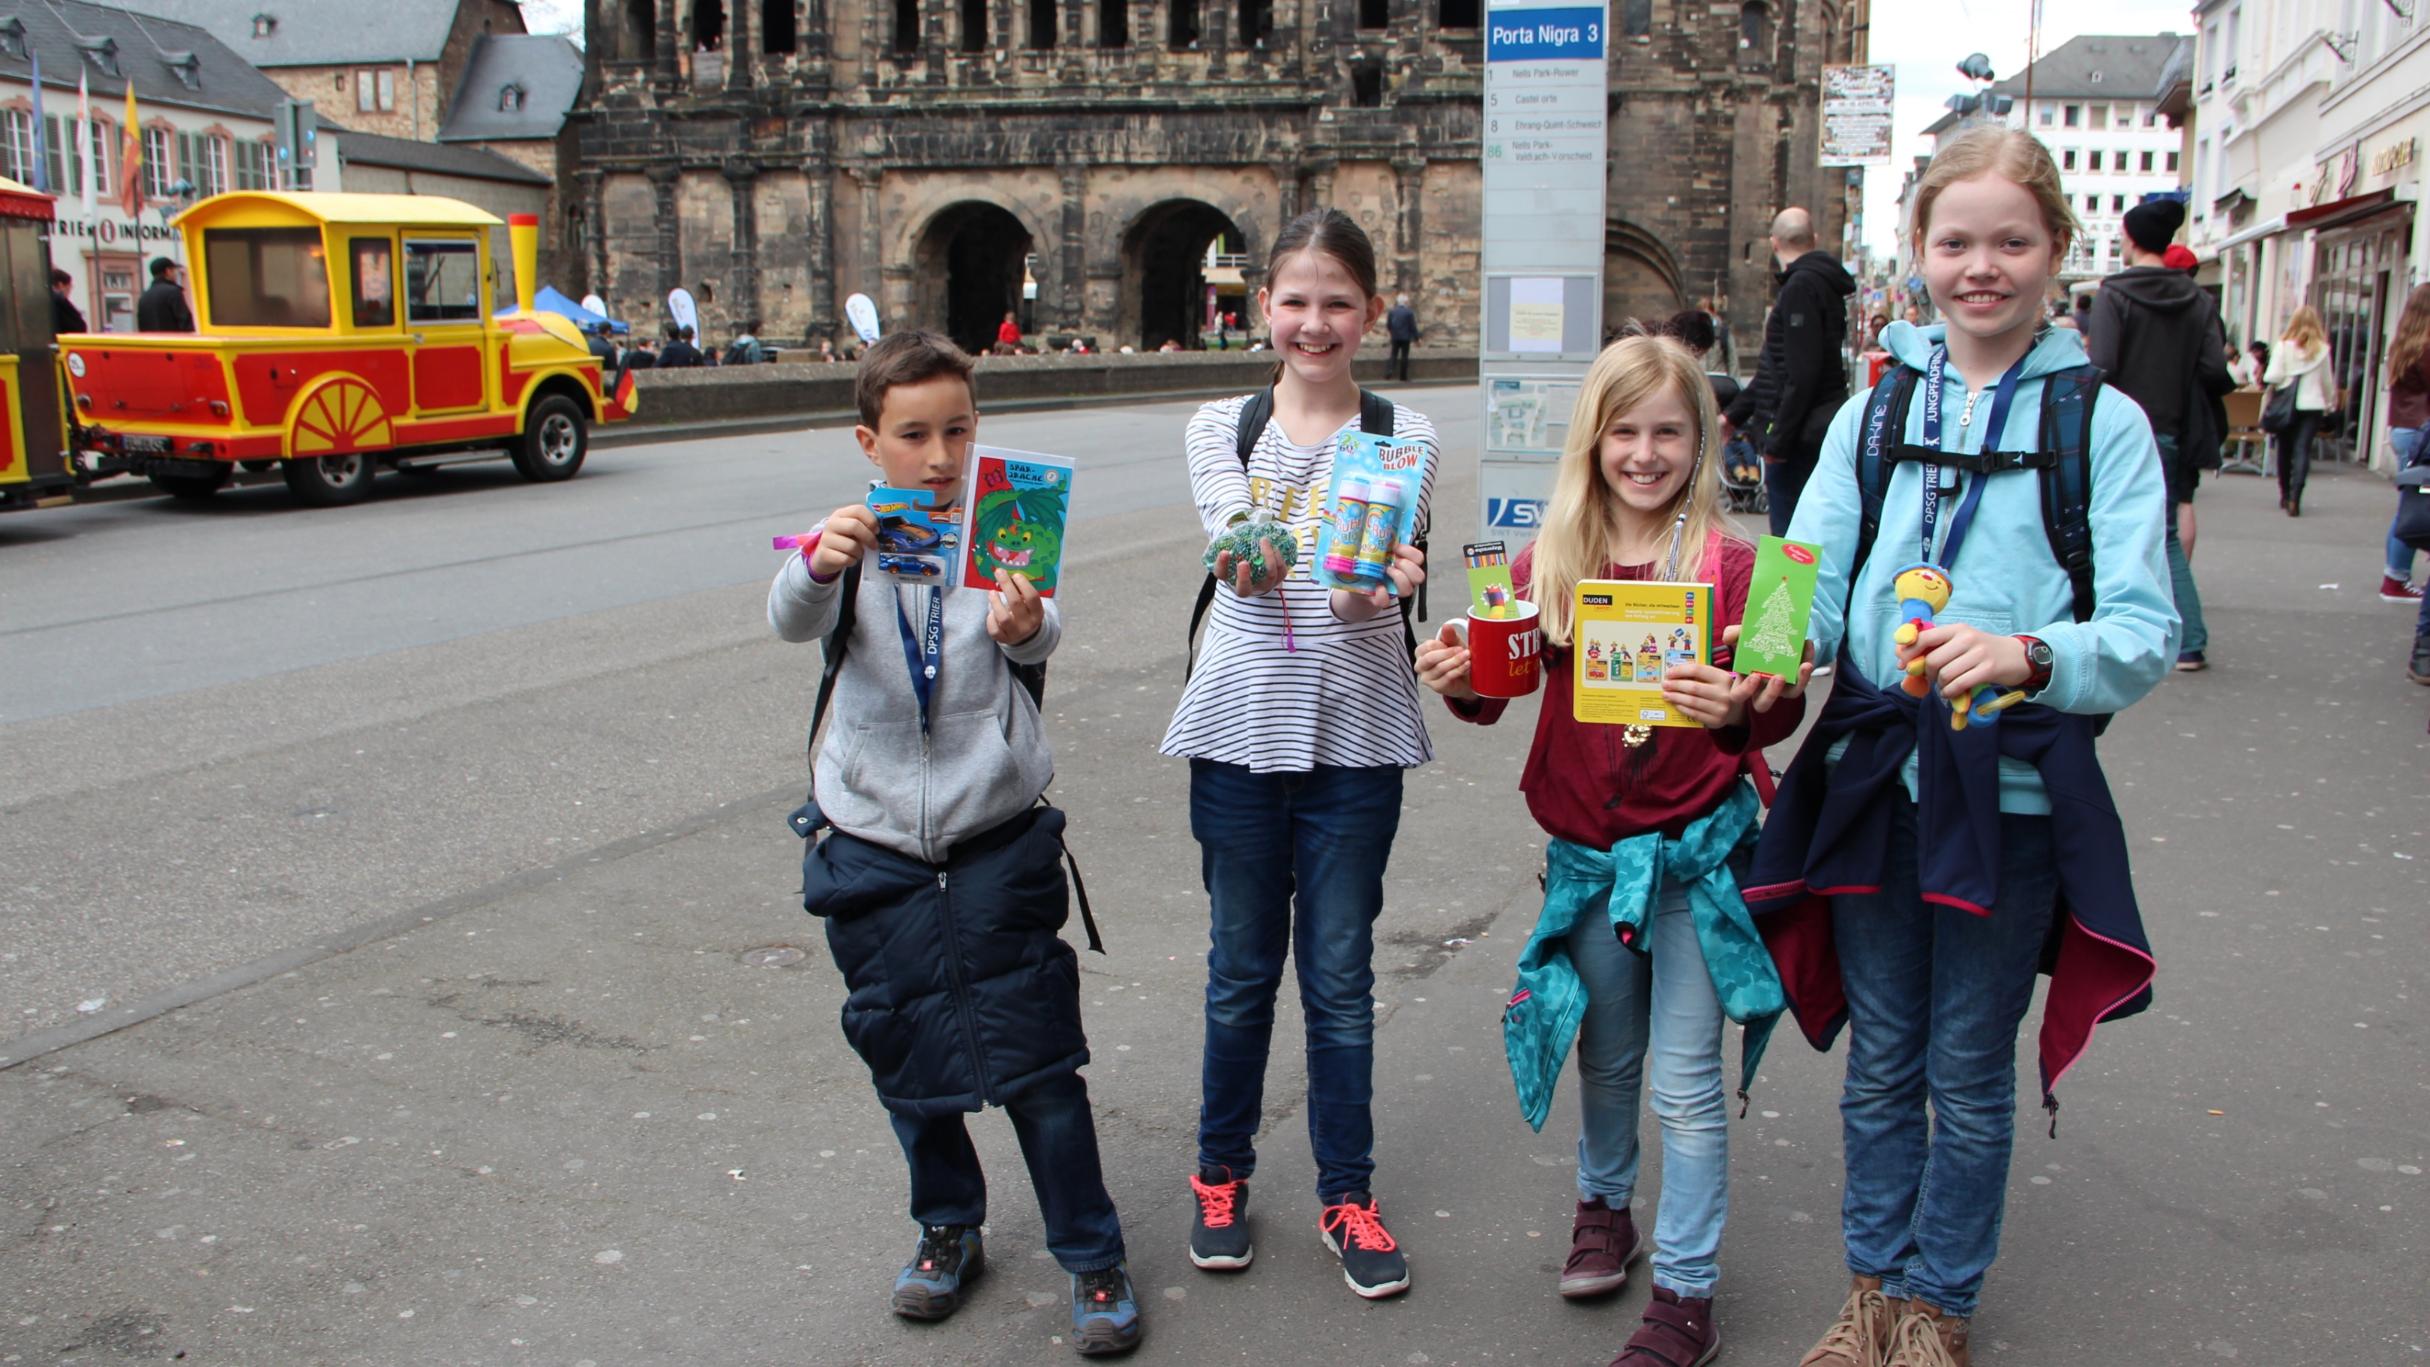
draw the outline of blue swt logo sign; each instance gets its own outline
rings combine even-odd
[[[1489,499],[1487,505],[1487,523],[1490,528],[1533,531],[1541,526],[1545,500],[1536,499],[1496,497]]]
[[[1488,15],[1487,61],[1601,60],[1605,55],[1604,36],[1605,11],[1600,8],[1531,8]]]

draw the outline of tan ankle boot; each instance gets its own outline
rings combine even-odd
[[[1891,1348],[1886,1367],[1971,1367],[1968,1319],[1950,1316],[1917,1299],[1907,1303],[1906,1313],[1898,1319],[1890,1340]]]
[[[1852,1288],[1836,1319],[1819,1342],[1799,1360],[1798,1367],[1886,1367],[1894,1321],[1889,1302],[1883,1296],[1879,1277],[1854,1277]]]

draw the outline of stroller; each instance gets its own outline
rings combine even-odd
[[[1725,509],[1733,513],[1754,514],[1768,512],[1768,499],[1763,481],[1762,462],[1751,441],[1741,433],[1732,437],[1723,447],[1719,473]],[[1739,394],[1740,386],[1733,377],[1719,372],[1708,372],[1707,377],[1715,396],[1717,407],[1726,410]]]

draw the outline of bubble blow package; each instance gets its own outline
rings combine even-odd
[[[1358,432],[1346,432],[1337,441],[1323,516],[1319,526],[1312,577],[1327,587],[1357,591],[1382,588],[1398,593],[1386,573],[1395,545],[1411,542],[1415,536],[1419,495],[1424,483],[1429,452],[1425,444]]]

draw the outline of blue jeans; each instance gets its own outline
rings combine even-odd
[[[2190,654],[2206,651],[2207,635],[2199,592],[2180,537],[2179,505],[2192,502],[2192,472],[2178,469],[2178,440],[2175,436],[2160,435],[2156,439],[2171,496],[2164,513],[2165,527],[2164,543],[2171,575],[2173,596],[2183,624],[2180,652]]]
[[[2385,572],[2388,577],[2404,582],[2410,581],[2415,551],[2395,536],[2395,523],[2393,515],[2390,530],[2386,540]],[[2398,468],[2402,469],[2414,462],[2425,428],[2394,428],[2390,434]]]
[[[1077,1073],[1065,1073],[1037,1083],[1005,1103],[1041,1210],[1048,1249],[1063,1269],[1074,1274],[1120,1265],[1126,1257],[1117,1213],[1103,1183],[1093,1118],[1084,1080]],[[986,1221],[987,1197],[984,1175],[960,1113],[916,1117],[890,1111],[890,1120],[910,1166],[911,1218],[924,1225],[976,1226]]]
[[[1581,1114],[1577,1180],[1581,1200],[1600,1196],[1615,1209],[1625,1208],[1633,1195],[1639,1162],[1638,1107],[1642,1081],[1650,1071],[1652,1107],[1662,1129],[1663,1169],[1654,1240],[1653,1281],[1687,1299],[1712,1297],[1727,1203],[1727,1116],[1721,1056],[1724,1016],[1705,963],[1682,887],[1666,882],[1648,924],[1645,955],[1621,945],[1601,899],[1582,917],[1568,942],[1569,957],[1586,985],[1587,1001],[1577,1048]]]
[[[2017,1107],[2014,1051],[2019,1027],[2032,1000],[2041,950],[2052,921],[2056,884],[2049,817],[2001,816],[2002,865],[1994,911],[1986,917],[1923,902],[1918,885],[1914,807],[1904,802],[1894,818],[1880,893],[1834,898],[1833,928],[1849,1010],[1849,1062],[1841,1106],[1846,1177],[1842,1216],[1847,1262],[1853,1273],[1883,1278],[1886,1296],[1916,1298],[1953,1315],[1972,1316],[1999,1240]]]
[[[1397,767],[1352,768],[1321,766],[1306,772],[1257,774],[1242,766],[1193,759],[1191,766],[1191,829],[1202,848],[1202,873],[1212,903],[1198,1162],[1251,1173],[1278,990],[1287,953],[1294,955],[1306,1036],[1309,1131],[1320,1199],[1370,1190],[1373,1167],[1373,924],[1382,909],[1384,872],[1400,816],[1404,773]]]

